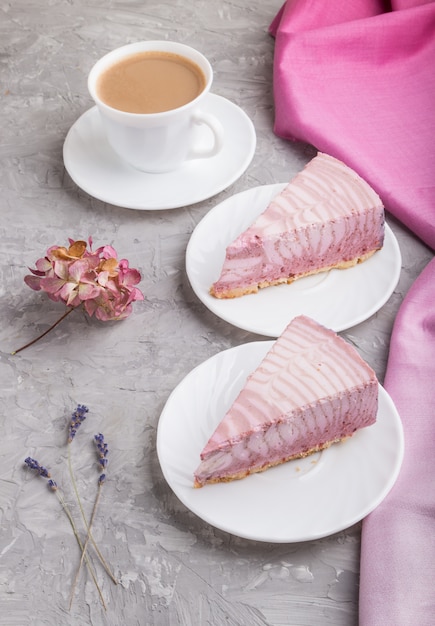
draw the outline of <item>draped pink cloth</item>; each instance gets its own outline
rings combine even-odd
[[[360,584],[360,626],[410,626],[435,626],[435,395],[433,390],[435,383],[435,260],[432,260],[410,289],[395,320],[386,375],[384,385],[395,402],[403,423],[405,442],[405,457],[397,482],[383,503],[363,521]]]
[[[435,247],[435,2],[424,4],[415,0],[397,2],[397,9],[385,13],[386,2],[371,0],[288,0],[271,25],[271,33],[275,35],[274,79],[275,131],[281,137],[306,141],[322,151],[341,159],[367,180],[380,195],[387,209],[429,245]]]
[[[435,251],[435,2],[362,0],[287,0],[271,25],[270,31],[275,37],[274,79],[275,133],[289,140],[301,140],[344,161],[370,183],[384,200],[385,208]],[[435,263],[433,259],[412,286],[400,308],[394,324],[384,385],[395,402],[402,419],[405,435],[405,457],[398,480],[384,502],[364,520],[361,547],[360,626],[435,626]]]

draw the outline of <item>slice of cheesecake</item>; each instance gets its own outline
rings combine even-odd
[[[298,278],[335,268],[345,269],[365,260],[382,247],[384,238],[384,207],[378,195],[357,173],[340,161],[326,154],[318,153],[292,181],[275,197],[250,227],[228,246],[220,277],[210,288],[210,293],[217,298],[232,298],[256,292],[261,288],[282,283],[290,283]]]
[[[194,487],[242,478],[250,474],[323,449],[352,435],[357,430],[370,425],[376,421],[378,402],[378,382],[375,373],[352,346],[333,331],[304,315],[294,318],[276,341],[259,366],[248,378],[243,388],[202,451],[200,464],[194,475]]]

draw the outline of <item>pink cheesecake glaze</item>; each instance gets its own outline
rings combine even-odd
[[[249,376],[243,389],[208,441],[201,454],[201,462],[195,474],[195,486],[238,478],[325,447],[331,443],[352,435],[356,430],[373,424],[376,420],[378,400],[378,383],[375,373],[352,346],[334,332],[305,316],[297,316],[287,327],[255,371]]]
[[[216,297],[224,298],[255,292],[261,287],[282,282],[289,282],[301,276],[338,266],[344,267],[365,257],[382,247],[384,236],[384,207],[378,195],[359,175],[340,161],[326,154],[318,153],[280,194],[276,196],[252,225],[227,247],[225,259],[219,280],[212,285],[211,292]]]

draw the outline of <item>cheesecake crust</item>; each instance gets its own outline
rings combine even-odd
[[[378,247],[376,249],[347,261],[343,261],[331,266],[321,268],[317,268],[301,274],[280,278],[274,281],[263,281],[263,282],[224,291],[215,292],[214,285],[210,288],[210,294],[219,299],[230,299],[256,293],[261,289],[271,286],[282,284],[290,284],[299,279],[308,276],[329,271],[333,269],[347,269],[365,261],[382,248]]]
[[[307,457],[315,453],[328,448],[332,445],[346,440],[353,435],[348,435],[341,438],[330,441],[320,445],[318,445],[304,452],[289,456],[272,463],[268,462],[259,467],[255,467],[233,474],[221,477],[214,477],[200,482],[195,476],[194,487],[196,488],[200,488],[206,485],[232,481],[242,479],[252,474],[262,472],[272,467],[280,465],[289,461]]]

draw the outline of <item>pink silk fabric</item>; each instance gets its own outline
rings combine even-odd
[[[392,397],[401,417],[404,429],[405,453],[403,464],[397,481],[387,498],[363,522],[361,554],[360,589],[360,626],[435,626],[435,400],[433,391],[435,383],[435,260],[432,260],[412,286],[395,320],[384,386]]]
[[[342,160],[367,180],[380,195],[388,211],[435,251],[435,2],[404,0],[385,2],[373,0],[287,0],[270,26],[270,32],[275,38],[274,77],[275,133],[286,139],[303,141]],[[405,457],[398,480],[384,502],[363,521],[361,549],[360,605],[360,626],[435,626],[435,263],[433,259],[412,286],[400,308],[394,324],[384,385],[394,401],[402,419],[405,436]]]
[[[381,197],[387,209],[435,250],[435,3],[397,1],[397,8],[386,12],[385,7],[389,3],[373,0],[288,0],[271,24],[270,31],[275,37],[274,75],[275,131],[280,137],[305,141],[345,162],[369,182]]]

